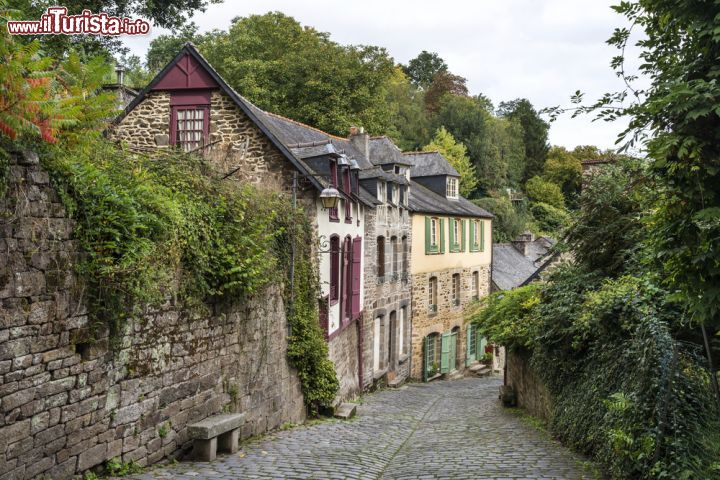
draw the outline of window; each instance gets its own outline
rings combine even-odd
[[[384,237],[381,236],[377,238],[377,256],[376,260],[377,274],[378,277],[384,277],[385,273],[385,244]]]
[[[401,240],[402,258],[402,266],[401,271],[403,279],[407,279],[408,265],[408,246],[407,237],[403,236]]]
[[[458,199],[458,179],[455,177],[447,177],[446,190],[446,198]]]
[[[392,266],[392,270],[393,280],[397,279],[398,275],[398,266],[399,268],[398,261],[399,257],[398,254],[398,250],[397,237],[391,237]]]
[[[430,277],[428,285],[428,301],[429,309],[432,313],[437,311],[437,277]]]
[[[441,349],[440,342],[441,338],[438,333],[433,333],[425,337],[424,342],[424,361],[423,376],[425,381],[437,374],[440,370],[440,353]]]
[[[352,223],[352,203],[349,198],[351,192],[351,188],[350,169],[346,167],[342,169],[342,176],[343,182],[342,189],[349,197],[344,199],[345,213],[345,223]]]
[[[425,216],[425,254],[431,254],[444,253],[444,220],[441,218]]]
[[[341,255],[342,261],[341,268],[342,288],[340,289],[341,303],[340,310],[343,324],[347,322],[352,318],[353,302],[353,292],[354,288],[353,279],[353,267],[354,259],[351,245],[353,244],[349,236],[344,239]]]
[[[450,252],[459,252],[464,251],[464,246],[465,242],[464,236],[465,228],[464,221],[460,219],[451,219],[451,228],[449,233],[450,235]]]
[[[384,203],[386,200],[386,183],[383,181],[379,180],[377,186],[377,198]]]
[[[173,143],[186,151],[194,150],[206,144],[209,128],[209,109],[206,107],[173,107]]]
[[[374,319],[373,340],[373,368],[375,372],[380,371],[380,363],[381,331],[382,317],[379,316]]]
[[[392,186],[392,201],[395,205],[399,205],[400,203],[399,201],[400,187],[399,185],[391,184]]]
[[[406,307],[402,307],[399,312],[398,331],[398,352],[402,355],[406,355],[405,348],[406,323],[405,321]]]
[[[460,274],[453,274],[452,279],[452,295],[453,305],[458,306],[460,305]]]
[[[480,252],[484,251],[484,221],[480,220],[475,220],[471,222],[471,230],[470,234],[471,238],[471,242],[470,250],[474,252]]]
[[[479,297],[479,272],[475,270],[472,274],[472,298],[476,301]]]
[[[340,258],[340,240],[337,235],[333,235],[330,240],[330,286],[329,299],[331,304],[337,303],[339,290],[339,280]]]

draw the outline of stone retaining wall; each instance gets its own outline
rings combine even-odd
[[[550,393],[547,388],[530,365],[528,355],[521,352],[508,351],[506,354],[507,362],[507,373],[506,382],[514,388],[516,394],[518,407],[526,409],[529,413],[548,422],[551,420],[552,405],[553,401]]]
[[[182,455],[191,447],[186,425],[223,411],[246,413],[247,422],[242,433],[244,437],[264,432],[287,422],[302,422],[305,412],[299,381],[286,356],[286,322],[283,302],[277,287],[272,287],[250,299],[245,305],[213,306],[205,314],[186,312],[171,302],[128,325],[116,348],[109,349],[107,336],[100,335],[98,343],[87,342],[88,317],[85,309],[83,284],[72,271],[78,255],[72,236],[73,226],[35,155],[20,155],[11,162],[9,188],[5,198],[0,201],[0,479],[67,478],[116,457],[125,462],[134,461],[143,465]]]

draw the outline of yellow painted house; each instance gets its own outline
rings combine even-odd
[[[459,195],[459,174],[438,152],[414,152],[403,154],[412,166],[409,205],[412,227],[410,273],[412,277],[412,356],[411,377],[425,381],[462,371],[484,356],[485,345],[473,327],[464,323],[464,310],[469,303],[489,293],[491,278],[492,215]]]

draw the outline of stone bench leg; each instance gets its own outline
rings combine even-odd
[[[196,460],[201,461],[205,461],[209,462],[215,460],[216,456],[217,448],[217,437],[210,439],[206,440],[202,439],[195,439],[193,445],[193,456]]]
[[[217,446],[218,450],[228,453],[236,453],[238,449],[239,434],[239,430],[237,428],[225,433],[218,436],[218,442]]]

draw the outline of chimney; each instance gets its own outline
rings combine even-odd
[[[514,240],[511,242],[514,248],[520,252],[524,256],[528,256],[528,245],[533,242],[534,238],[533,239],[533,235],[530,231],[526,231],[521,234]]]
[[[369,160],[369,136],[362,127],[351,126],[349,132],[349,136],[348,138],[350,142],[356,149],[362,153],[363,157],[367,160]]]
[[[119,66],[117,66],[115,70],[116,71],[117,79],[116,83],[119,85],[123,85],[124,83],[124,75],[125,71],[123,67]]]

